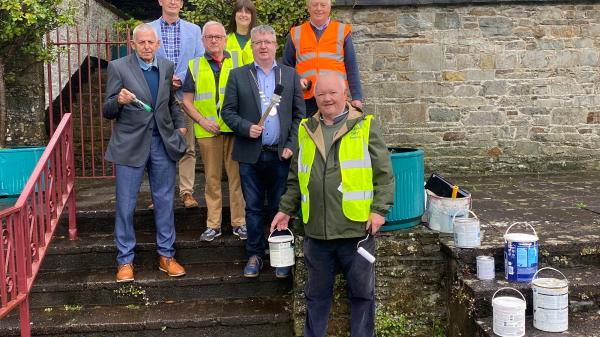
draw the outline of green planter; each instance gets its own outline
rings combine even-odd
[[[424,212],[424,151],[412,148],[389,148],[395,182],[395,190],[394,205],[386,217],[386,223],[382,226],[381,231],[388,231],[409,228],[415,226],[421,222],[421,218]]]
[[[21,192],[28,180],[46,147],[14,147],[16,148],[0,149],[0,197],[14,196],[18,196]]]

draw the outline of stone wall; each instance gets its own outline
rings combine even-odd
[[[422,148],[426,153],[426,169],[445,173],[459,171],[493,172],[506,171],[543,171],[600,169],[600,83],[599,57],[600,47],[600,4],[548,3],[428,6],[346,7],[335,8],[337,19],[353,24],[353,38],[357,51],[367,111],[374,113],[383,124],[387,142],[391,145]]]
[[[447,263],[440,250],[438,234],[428,230],[420,225],[411,229],[402,230],[381,234],[376,241],[376,270],[377,326],[380,336],[409,337],[431,337],[444,330],[447,313],[445,313],[447,292],[445,288]],[[296,336],[303,336],[305,302],[303,292],[306,279],[306,271],[302,250],[302,236],[296,240],[297,257],[294,275],[294,300],[293,311]],[[333,337],[349,336],[349,310],[344,281],[339,274],[335,286],[334,302],[329,325],[328,336]]]

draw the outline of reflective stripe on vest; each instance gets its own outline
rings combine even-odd
[[[310,22],[291,28],[290,35],[296,51],[296,70],[300,77],[313,81],[311,89],[304,92],[304,98],[307,99],[314,97],[314,82],[318,74],[326,71],[337,73],[346,80],[346,71],[344,61],[344,42],[351,30],[350,25],[344,24],[332,19],[327,27],[326,27],[318,41],[312,28]]]
[[[217,122],[219,125],[221,132],[231,132],[231,130],[223,121],[220,116],[219,111],[225,95],[225,90],[230,70],[240,65],[233,63],[232,58],[224,58],[219,77],[219,101],[215,103],[215,96],[216,92],[214,74],[209,63],[205,57],[201,57],[189,60],[189,65],[191,73],[196,85],[196,90],[193,104],[197,111],[201,113],[204,118]],[[203,138],[212,137],[215,135],[202,128],[198,123],[194,123],[194,133],[196,138]]]
[[[363,222],[368,220],[373,199],[372,167],[370,155],[368,150],[370,126],[373,115],[368,115],[365,119],[360,121],[347,133],[340,140],[339,152],[340,168],[342,180],[342,207],[344,215],[350,220]],[[301,195],[301,205],[303,222],[307,224],[310,214],[310,195],[308,189],[311,171],[316,151],[316,146],[306,130],[305,125],[307,119],[302,120],[298,134],[299,145],[298,162],[298,177]]]
[[[251,47],[251,40],[249,39],[243,49],[240,46],[235,33],[230,33],[227,38],[226,49],[231,55],[234,64],[239,64],[240,66],[248,64],[254,61],[253,55]]]

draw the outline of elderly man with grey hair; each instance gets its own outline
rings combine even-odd
[[[277,211],[280,198],[284,191],[291,158],[296,148],[298,125],[304,115],[305,107],[298,75],[293,68],[278,64],[275,60],[277,45],[275,32],[271,26],[257,26],[251,30],[251,40],[254,63],[232,70],[227,84],[222,112],[222,118],[236,135],[232,156],[239,164],[242,189],[246,205],[246,224],[248,232],[246,246],[248,261],[244,269],[244,277],[257,277],[262,267],[266,246],[264,230]],[[275,110],[261,122],[261,117],[274,98],[276,85],[281,91],[276,94],[282,98]],[[280,278],[289,277],[290,267],[276,268],[276,276]],[[263,213],[267,214],[267,223],[263,222]],[[264,205],[265,197],[267,201],[266,210]]]
[[[206,229],[199,238],[203,241],[211,241],[221,235],[222,207],[221,178],[224,167],[228,177],[231,224],[233,228],[233,234],[245,241],[246,237],[244,202],[241,189],[238,163],[230,158],[233,147],[234,137],[232,130],[221,119],[221,110],[224,94],[230,71],[242,65],[236,63],[238,59],[233,58],[225,49],[226,41],[226,32],[224,27],[220,22],[210,21],[204,25],[203,34],[203,43],[206,48],[204,56],[190,60],[186,77],[183,87],[185,111],[194,122],[194,133],[204,166],[205,186],[205,197],[207,208],[207,214]]]
[[[133,218],[138,194],[145,170],[147,170],[151,189],[155,215],[157,250],[159,257],[159,269],[173,277],[185,275],[185,269],[174,260],[175,251],[173,246],[175,241],[174,214],[173,207],[174,203],[175,173],[176,161],[180,159],[185,151],[186,145],[184,136],[187,131],[183,117],[174,96],[172,85],[174,67],[171,61],[156,56],[159,43],[157,33],[150,24],[141,24],[134,28],[131,46],[136,52],[128,56],[110,62],[108,66],[108,75],[103,113],[104,118],[116,120],[105,157],[109,161],[115,163],[116,189],[115,240],[118,251],[117,258],[118,270],[116,276],[116,282],[128,282],[134,280],[134,250],[136,243]]]

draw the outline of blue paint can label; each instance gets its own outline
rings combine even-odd
[[[538,268],[538,238],[534,235],[518,233],[505,234],[505,247],[504,251],[505,263],[505,276],[508,281],[519,282],[527,282],[531,281]]]

